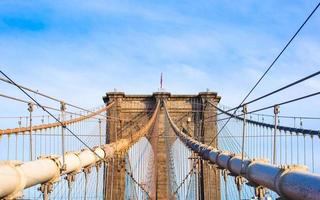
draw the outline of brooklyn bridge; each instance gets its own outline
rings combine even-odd
[[[29,100],[18,98],[4,94],[0,94],[2,98],[9,102],[23,104],[29,115],[1,119],[17,121],[17,127],[0,130],[1,137],[0,194],[1,199],[154,199],[320,199],[320,172],[318,155],[320,143],[318,130],[303,129],[303,122],[309,118],[279,115],[280,109],[288,104],[315,96],[316,93],[279,103],[255,110],[249,110],[250,103],[273,94],[269,93],[235,108],[230,108],[219,104],[221,98],[217,93],[208,91],[192,95],[177,95],[161,90],[150,95],[132,95],[121,92],[108,92],[103,98],[104,105],[90,109],[86,109],[18,84],[7,76],[0,81],[19,89],[28,96]],[[52,107],[42,104],[32,97],[32,93],[48,101],[54,101],[60,107]],[[256,113],[271,108],[275,115],[265,115]],[[318,72],[293,83],[296,84],[320,74]],[[284,119],[293,122],[294,126],[287,126],[280,124]],[[43,111],[44,115],[34,115],[37,109]]]
[[[319,85],[319,27],[309,27],[305,32],[305,38],[295,44],[296,50],[288,50],[320,6],[320,2],[305,16],[303,7],[310,9],[312,1],[200,1],[185,3],[142,1],[141,6],[126,0],[122,5],[115,1],[29,1],[10,1],[2,0],[0,6],[0,199],[61,200],[86,199],[105,200],[293,200],[320,200],[320,174]],[[306,17],[275,55],[270,62],[266,57],[274,54],[280,40],[288,36],[278,30],[291,30],[287,23]],[[171,76],[171,86],[178,84],[172,91],[163,88],[161,72],[160,87],[157,91],[152,85],[156,75],[162,69]],[[135,94],[109,88],[119,86],[139,92]],[[253,96],[253,91],[264,82],[264,87]],[[243,99],[238,96],[245,89],[249,89]],[[280,62],[282,69],[275,72],[275,66]],[[266,61],[269,65],[261,72],[261,67]],[[223,104],[230,101],[238,103],[232,106]],[[43,83],[41,93],[36,87]],[[93,97],[99,104],[90,103]],[[212,89],[202,90],[204,86]]]

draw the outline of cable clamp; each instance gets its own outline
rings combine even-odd
[[[259,198],[257,199],[261,199],[265,197],[266,192],[266,188],[262,186],[259,186],[255,187],[255,196]]]
[[[53,183],[51,182],[46,182],[48,183],[41,184],[41,186],[37,189],[43,193],[44,199],[48,199],[49,198],[48,196],[53,190]]]
[[[236,176],[235,179],[235,183],[237,186],[238,191],[240,191],[242,188],[242,186],[245,181],[245,179],[241,176]]]

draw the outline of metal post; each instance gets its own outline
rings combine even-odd
[[[274,106],[274,130],[273,145],[273,162],[271,163],[275,164],[276,162],[276,136],[278,124],[278,115],[280,111],[279,110],[279,105],[275,105],[277,106]]]
[[[246,129],[246,125],[247,109],[247,105],[245,105],[244,104],[243,109],[242,111],[244,115],[243,120],[243,127],[242,142],[241,158],[241,159],[243,163],[244,157],[244,153],[245,143]],[[242,174],[242,170],[243,164],[242,162],[241,168],[241,172]]]
[[[19,125],[19,133],[21,129],[21,125],[22,125],[22,118],[21,117],[19,118],[18,125]],[[18,148],[17,148],[17,141],[16,141],[16,161],[18,158],[17,158],[17,154],[19,154],[17,152],[18,151]],[[18,137],[18,134],[16,135]],[[24,156],[23,157],[24,158]],[[16,138],[17,139],[17,138]],[[24,144],[23,144],[24,145]],[[24,147],[24,146],[23,147]],[[24,159],[23,160],[24,160]]]
[[[62,170],[63,172],[66,168],[65,161],[65,130],[66,126],[64,120],[65,122],[65,116],[66,106],[65,102],[61,101],[60,104],[61,115],[62,129],[61,128],[62,133],[61,136],[62,136],[61,140],[62,144],[62,159],[63,161],[62,166]]]
[[[30,156],[30,160],[33,160],[33,152],[32,145],[33,147],[32,142],[32,119],[33,105],[35,105],[31,102],[29,103],[28,103],[29,119],[29,134],[30,138],[29,143],[30,141],[29,145],[30,151],[29,150]]]

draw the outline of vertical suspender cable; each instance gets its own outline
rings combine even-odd
[[[22,120],[21,122],[22,118],[20,117],[18,122],[19,128],[19,134],[22,134],[20,132],[21,128]],[[16,161],[18,159],[17,157],[17,153],[18,149],[16,146]],[[17,136],[18,138],[18,133]],[[23,136],[22,135],[22,137],[23,137]],[[24,147],[24,144],[23,145]]]

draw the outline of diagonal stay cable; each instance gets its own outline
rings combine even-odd
[[[317,92],[302,96],[292,99],[275,104],[271,105],[248,112],[247,114],[250,114],[258,112],[272,108],[278,105],[279,106],[280,106],[298,101],[320,95],[320,92]],[[315,135],[319,135],[319,131],[318,130],[304,129],[298,128],[300,129],[288,127],[282,126],[278,126],[279,131],[280,130],[289,131],[301,132],[305,134]],[[252,123],[268,127],[274,127],[274,125],[261,122],[259,122],[251,120],[246,120],[250,123]],[[229,113],[225,112],[226,114],[232,118],[242,120],[244,119],[240,117],[244,115],[242,114],[236,115]],[[228,119],[230,117],[228,117],[221,119],[217,120],[217,121],[224,120]]]
[[[191,169],[183,179],[176,189],[174,193],[173,194],[173,195],[177,194],[179,190],[183,185],[185,182],[195,169],[195,167],[194,165]]]
[[[56,98],[40,92],[38,90],[32,89],[30,88],[17,83],[15,84],[13,84],[10,80],[6,79],[0,77],[0,81],[2,81],[11,85],[17,86],[15,85],[17,85],[23,89],[25,90],[49,99],[60,103],[63,102],[67,105],[74,108],[90,113],[91,113],[95,112],[88,109],[84,108],[78,106],[64,101],[65,100],[60,100]],[[100,116],[105,117],[105,115],[101,114],[97,114]]]
[[[96,113],[96,111],[88,111],[88,113],[94,114],[95,112],[98,117],[92,117],[92,118],[99,119],[104,119],[99,117],[103,117],[108,119],[109,120],[118,120],[127,121],[131,121],[131,120],[127,118],[123,118],[107,116],[102,114]],[[19,98],[10,96],[0,93],[0,97],[1,97],[9,99],[20,102],[28,104],[30,102]],[[87,115],[79,113],[81,114],[75,112],[65,111],[65,113],[74,115],[84,117]],[[48,106],[42,104],[42,106],[48,109],[56,111],[62,111],[59,109]],[[20,118],[20,116],[18,117],[0,117],[1,118]],[[152,112],[150,113],[148,113],[148,115],[152,114]],[[42,116],[37,116],[40,117],[44,117]],[[104,110],[106,109],[105,107]]]
[[[135,182],[139,182],[135,180],[132,173],[132,167],[128,154],[126,154],[126,158],[128,162],[126,163],[128,163],[130,172],[126,169],[126,165],[125,167],[125,170],[128,176],[130,176]],[[137,194],[136,187],[134,187],[134,193],[137,198],[138,195]],[[142,190],[145,190],[143,189],[145,188],[141,187]],[[140,187],[139,183],[138,186]]]
[[[21,87],[23,89],[33,93],[49,99],[57,102],[64,102],[64,101],[48,95],[40,92],[38,90],[32,89],[28,87],[24,86],[20,84],[13,84],[9,79],[5,79],[0,77],[0,81],[2,81],[9,84],[13,85],[17,85]],[[66,105],[68,105],[74,108],[84,111],[89,112],[93,112],[87,109],[83,108],[82,108],[76,105],[66,102],[65,101]]]
[[[248,98],[253,91],[255,89],[265,76],[270,70],[274,65],[276,62],[281,56],[287,48],[298,34],[309,20],[311,17],[313,15],[320,5],[320,1],[316,6],[303,23],[287,43],[285,46],[274,60],[264,73],[259,79],[253,87],[245,97],[241,103],[240,105]]]
[[[126,166],[124,169],[127,175],[132,179],[134,183],[146,193],[149,198],[150,198],[150,194],[149,193],[143,186],[143,185],[136,180],[133,175],[131,167],[131,163],[128,157],[128,156],[127,154],[127,158],[129,166],[131,170],[131,172],[126,169]],[[137,193],[136,191],[135,189],[135,193]]]
[[[265,110],[272,108],[277,105],[279,106],[291,103],[305,99],[310,98],[315,96],[320,95],[320,92],[315,92],[313,93],[312,93],[302,96],[292,99],[285,101],[261,108],[247,112],[247,114],[251,114]],[[220,108],[218,109],[225,114],[230,116],[232,118],[236,118],[242,120],[242,118],[238,118],[244,115],[243,114],[235,115],[237,114],[228,113],[228,112],[223,110]],[[228,117],[216,120],[217,121],[222,121],[230,118]],[[297,118],[299,118],[298,116]]]
[[[72,131],[62,122],[50,112],[36,100],[31,96],[22,88],[18,85],[9,77],[1,70],[0,69],[0,73],[4,76],[10,81],[11,81],[13,85],[14,85],[20,90],[40,107],[44,111],[47,113],[54,119],[59,123],[61,124],[61,126],[71,133],[75,138],[79,141],[92,152],[96,155],[99,159],[104,160],[104,158],[102,158],[88,145]]]
[[[303,82],[307,80],[316,76],[320,75],[320,71],[315,72],[307,76],[295,81],[280,88],[263,95],[250,101],[243,103],[243,104],[233,108],[229,109],[223,112],[229,112],[240,108],[244,105],[248,105],[257,101],[265,98],[272,95],[289,88],[293,86]],[[209,117],[205,118],[205,120],[216,116],[221,114],[223,113],[219,113]]]
[[[279,106],[291,103],[305,99],[315,96],[320,95],[320,92],[317,92],[313,93],[303,96],[293,99],[286,101],[276,104],[262,108],[251,111],[246,114],[249,114],[261,111],[272,108],[277,105]]]
[[[308,16],[299,28],[287,43],[270,65],[267,69],[255,84],[249,92],[241,102],[238,107],[241,107],[242,105],[251,94],[254,90],[259,84],[266,75],[271,69],[284,52],[295,38],[305,25],[320,6],[320,1]],[[228,123],[230,121],[231,117],[225,122],[225,123],[220,130],[213,138],[211,142],[208,144],[210,145],[220,133]],[[238,109],[235,109],[233,114],[237,113],[235,112],[240,108],[236,108]]]
[[[15,97],[14,97],[0,93],[0,97],[1,97],[12,100],[27,104],[31,102],[22,99]],[[65,111],[65,113],[73,115],[78,116],[84,117],[86,115],[82,114],[76,113],[75,112]],[[54,111],[62,111],[59,109],[55,108],[45,105],[42,104],[43,107]],[[0,117],[1,118],[24,118],[29,116],[18,116],[16,117]],[[50,115],[43,116],[45,115],[40,115],[42,116],[33,116],[33,118],[36,117],[40,118],[41,117],[47,117]],[[94,117],[92,118],[99,119],[103,119],[101,118]],[[110,118],[110,117],[102,115],[104,116],[102,117]],[[91,113],[93,113],[92,111]]]

